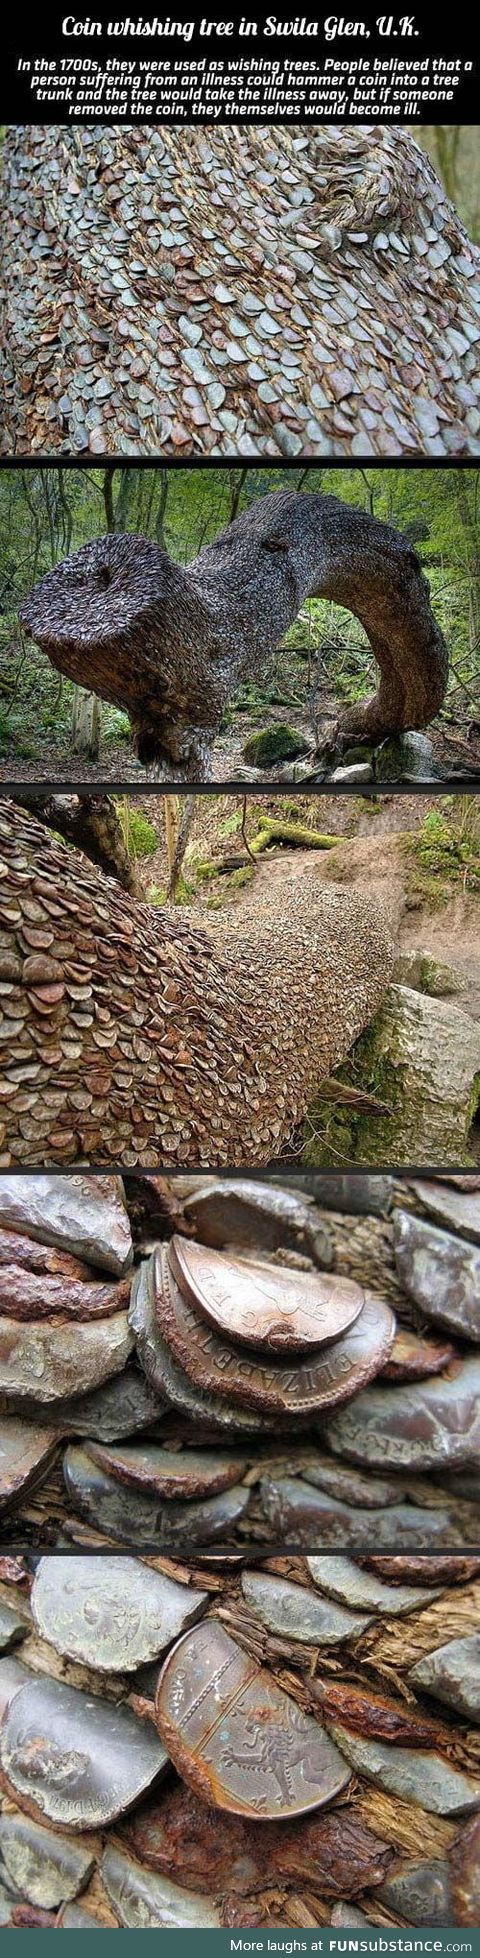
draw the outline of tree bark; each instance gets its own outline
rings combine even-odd
[[[199,779],[209,773],[212,746],[227,700],[243,676],[261,677],[277,646],[308,597],[325,597],[353,613],[362,622],[380,670],[380,686],[374,698],[347,710],[340,723],[349,734],[376,740],[398,730],[426,726],[441,705],[445,690],[449,656],[431,609],[428,588],[414,549],[393,528],[334,497],[281,490],[256,501],[184,569],[149,540],[131,535],[107,535],[81,549],[35,586],[22,606],[21,622],[61,671],[129,712],[140,758],[161,779]]]
[[[380,908],[357,895],[318,886],[314,860],[299,878],[296,864],[286,864],[281,884],[264,893],[261,920],[214,920],[207,932],[194,929],[169,907],[162,911],[129,898],[82,855],[60,843],[32,814],[6,800],[0,807],[0,850],[6,866],[0,911],[2,974],[13,979],[19,1013],[8,1021],[9,1045],[5,1051],[0,1167],[115,1163],[121,1167],[256,1166],[276,1159],[305,1113],[315,1085],[331,1074],[378,1008],[391,976],[394,950]]]

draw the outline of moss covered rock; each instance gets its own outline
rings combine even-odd
[[[250,736],[244,746],[244,760],[258,767],[272,765],[278,761],[286,760],[304,755],[310,750],[307,740],[286,724],[279,723]]]

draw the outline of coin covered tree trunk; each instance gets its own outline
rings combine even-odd
[[[385,1937],[395,1927],[475,1926],[478,1919],[479,1803],[479,1559],[321,1556],[209,1562],[116,1555],[74,1554],[2,1559],[0,1566],[0,1767],[0,1907],[4,1928],[260,1928],[375,1925]]]
[[[4,864],[0,904],[2,974],[9,990],[2,1025],[5,1043],[1,1165],[88,1162],[135,1166],[262,1163],[277,1155],[305,1113],[314,1082],[326,1077],[373,1015],[389,982],[394,954],[387,923],[367,899],[320,886],[314,878],[287,870],[280,900],[272,888],[260,919],[228,931],[226,942],[218,925],[199,931],[178,917],[133,900],[76,850],[64,846],[29,813],[5,801],[0,812],[1,847]]]
[[[269,459],[433,455],[447,458],[476,451],[479,431],[475,344],[479,328],[478,254],[424,154],[405,127],[370,124],[225,127],[17,126],[7,132],[3,165],[5,314],[5,452],[144,455],[260,455]]]
[[[308,597],[327,597],[355,615],[363,625],[381,673],[379,692],[343,713],[342,726],[347,733],[378,740],[397,730],[425,726],[440,708],[449,670],[446,646],[431,609],[428,587],[415,551],[396,529],[334,497],[283,490],[257,500],[186,567],[176,564],[153,541],[130,534],[107,534],[73,554],[35,586],[22,605],[22,623],[61,672],[129,712],[140,758],[157,776],[195,778],[209,774],[212,743],[229,698],[242,677],[260,680],[278,644]]]

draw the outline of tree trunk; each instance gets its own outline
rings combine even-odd
[[[72,708],[72,744],[74,753],[93,760],[98,760],[100,737],[100,703],[96,695],[85,691],[83,687],[75,685]]]
[[[11,1050],[6,1058],[2,1167],[83,1162],[127,1167],[260,1165],[278,1156],[304,1115],[316,1083],[329,1076],[375,1013],[391,977],[393,949],[380,909],[360,896],[317,886],[314,861],[299,880],[295,865],[286,864],[281,886],[264,893],[261,922],[229,919],[225,939],[218,919],[205,931],[192,929],[182,916],[132,901],[71,847],[66,849],[30,814],[5,800],[0,811],[1,852],[9,869],[2,885],[2,919],[12,944],[6,963],[19,988],[19,1018],[10,1022]],[[34,1071],[34,1090],[26,1109],[23,1064]]]
[[[73,555],[34,587],[22,606],[21,622],[60,670],[128,711],[137,740],[139,757],[162,779],[203,777],[209,770],[212,743],[228,698],[244,675],[262,677],[276,647],[308,597],[326,597],[353,613],[362,622],[381,672],[378,695],[346,711],[341,721],[348,733],[378,739],[400,729],[423,727],[438,710],[444,696],[448,664],[446,647],[430,606],[428,587],[415,551],[393,528],[333,497],[281,490],[256,501],[185,568],[174,563],[150,540],[130,535],[104,536]]]
[[[82,851],[110,877],[115,877],[121,886],[133,896],[141,895],[141,884],[135,863],[130,860],[114,798],[105,794],[83,795],[56,795],[35,796],[36,813],[57,832]],[[28,810],[33,799],[27,793],[18,799]]]

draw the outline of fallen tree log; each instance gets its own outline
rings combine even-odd
[[[319,886],[314,877],[286,865],[283,884],[263,893],[261,920],[229,920],[225,941],[218,921],[206,931],[193,929],[183,917],[135,901],[75,849],[63,845],[29,813],[5,800],[0,806],[0,849],[3,865],[0,904],[0,973],[9,988],[0,1025],[4,1055],[0,1168],[81,1162],[127,1167],[260,1165],[277,1156],[304,1115],[316,1084],[330,1075],[379,1006],[392,974],[393,950],[383,914],[363,897]]]
[[[186,567],[177,564],[151,540],[132,534],[109,533],[82,548],[46,575],[22,603],[21,624],[63,674],[129,712],[139,757],[157,779],[202,779],[210,773],[212,745],[227,701],[242,678],[262,676],[279,643],[308,597],[326,597],[353,613],[363,624],[380,670],[380,687],[374,698],[356,704],[341,715],[341,727],[349,734],[378,740],[397,730],[427,726],[443,702],[448,670],[447,649],[431,608],[428,587],[414,549],[394,528],[334,497],[282,489],[254,502]]]

